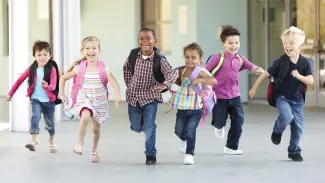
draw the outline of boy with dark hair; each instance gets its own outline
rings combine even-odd
[[[240,155],[244,152],[238,149],[239,141],[242,131],[242,126],[244,122],[244,112],[241,101],[239,87],[239,72],[243,70],[250,70],[260,74],[265,71],[261,68],[256,66],[243,56],[237,53],[240,47],[240,33],[234,26],[228,26],[223,29],[220,36],[224,50],[220,53],[210,56],[207,62],[206,69],[216,78],[218,82],[213,88],[217,98],[217,102],[213,109],[212,120],[212,124],[215,128],[215,134],[217,139],[223,139],[225,134],[224,128],[229,114],[231,121],[231,125],[228,133],[228,137],[226,145],[224,148],[224,154],[229,155]]]

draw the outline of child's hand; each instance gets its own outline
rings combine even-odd
[[[45,88],[49,85],[48,84],[47,82],[43,80],[41,83],[43,88],[44,86]]]
[[[6,98],[7,101],[11,101],[12,97],[8,95]]]
[[[120,106],[120,100],[116,100],[115,103],[116,108],[119,108]]]
[[[160,93],[162,91],[168,88],[167,85],[163,84],[158,84],[160,85],[154,86],[155,87],[151,90],[154,92]]]
[[[64,94],[60,94],[59,97],[62,101],[64,103],[67,105],[68,105],[68,99]]]
[[[120,100],[121,102],[120,97],[121,96],[116,96],[116,99],[115,104],[116,108],[119,108],[120,106]]]
[[[292,73],[291,73],[294,78],[298,78],[300,75],[298,71],[297,70],[293,70]]]
[[[249,92],[249,95],[252,100],[253,98],[254,97],[256,93],[256,89],[252,88]]]
[[[257,75],[260,75],[264,73],[265,72],[263,68],[259,67],[258,68],[256,72]]]

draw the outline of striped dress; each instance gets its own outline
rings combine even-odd
[[[96,122],[101,123],[106,122],[109,117],[108,112],[108,100],[106,94],[106,90],[101,81],[100,76],[98,70],[98,68],[86,68],[86,70],[84,76],[83,85],[82,87],[79,91],[77,97],[76,103],[75,107],[79,115],[83,108],[88,108],[92,110],[93,116],[93,120],[98,121]],[[105,67],[105,70],[107,75],[111,73],[111,71],[109,67]],[[77,65],[74,70],[78,75],[78,73],[79,65]]]
[[[195,91],[188,85],[191,83],[191,79],[187,77],[183,77],[182,75],[181,80],[181,82],[182,84],[180,88],[171,98],[168,103],[171,105],[172,105],[173,108],[183,110],[189,110],[189,109],[193,110],[202,109],[203,107],[203,100],[201,96],[195,94]],[[185,71],[185,68],[182,74],[183,75]]]

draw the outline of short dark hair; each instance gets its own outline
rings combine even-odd
[[[151,32],[154,38],[155,39],[156,39],[156,35],[154,30],[150,28],[142,28],[139,32],[139,33],[142,32],[146,31]]]
[[[232,26],[228,25],[230,26],[225,26],[222,31],[220,35],[220,38],[222,42],[225,42],[228,36],[237,36],[235,35],[239,36],[241,35],[237,28],[236,28],[233,26]]]
[[[183,53],[185,56],[185,52],[188,50],[196,50],[201,58],[203,55],[203,51],[201,47],[198,43],[194,42],[188,45],[183,48]]]
[[[44,49],[50,53],[51,56],[51,47],[49,43],[45,41],[42,41],[38,40],[37,42],[36,40],[33,46],[33,51],[32,49],[33,53],[32,53],[34,57],[36,52],[37,51],[42,51]]]

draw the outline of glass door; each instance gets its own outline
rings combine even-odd
[[[293,17],[293,23],[296,22],[297,26],[305,31],[306,37],[305,46],[302,54],[310,60],[312,64],[314,80],[315,80],[314,85],[308,88],[306,99],[306,106],[316,106],[325,107],[325,22],[325,0],[312,0],[308,1],[302,0],[295,0],[292,2],[293,6],[293,12],[295,12],[296,17]]]
[[[325,0],[317,0],[316,6],[318,7],[316,12],[317,22],[317,42],[316,46],[317,58],[318,61],[317,70],[318,79],[317,84],[318,82],[317,91],[317,106],[320,106],[325,107]]]

